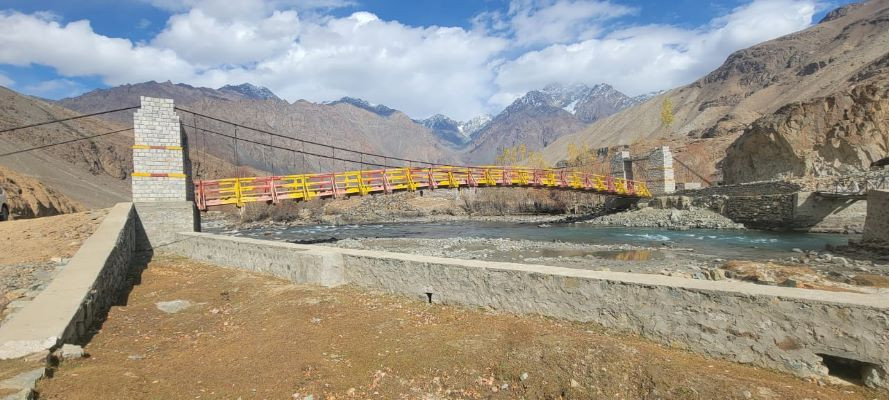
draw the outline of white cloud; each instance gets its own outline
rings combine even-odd
[[[350,0],[238,0],[234,1],[230,0],[141,0],[144,2],[161,9],[172,12],[184,12],[194,8],[201,8],[220,11],[224,14],[243,16],[242,12],[246,9],[271,11],[279,9],[322,10],[336,9],[356,5],[356,1]]]
[[[757,0],[694,30],[664,25],[631,26],[615,31],[608,25],[616,18],[633,13],[634,9],[604,1],[576,0],[516,0],[502,14],[488,13],[477,16],[475,30],[450,27],[418,27],[382,20],[372,13],[357,12],[343,18],[319,14],[320,10],[352,4],[344,0],[239,0],[144,0],[173,12],[162,31],[145,44],[99,35],[86,20],[66,23],[55,15],[0,12],[0,64],[23,66],[38,64],[52,67],[64,78],[98,76],[110,86],[151,80],[180,82],[211,87],[247,82],[267,86],[284,99],[322,101],[351,95],[402,110],[417,118],[440,112],[464,120],[482,112],[496,112],[518,96],[552,82],[610,83],[629,94],[667,88],[691,81],[719,65],[730,52],[807,26],[816,10],[816,0]]]
[[[22,90],[29,94],[49,98],[58,98],[74,96],[78,95],[84,92],[84,88],[79,83],[69,79],[52,79],[24,86]]]
[[[296,44],[285,53],[258,63],[255,68],[213,72],[203,78],[208,85],[217,85],[227,81],[249,80],[270,87],[281,96],[292,100],[300,98],[316,101],[335,99],[345,96],[356,96],[401,109],[413,116],[426,116],[443,111],[458,118],[469,118],[485,108],[487,99],[491,94],[492,71],[488,63],[507,45],[505,40],[483,36],[457,28],[418,28],[381,20],[369,13],[355,13],[348,17],[329,20],[322,24],[305,24]]]
[[[514,44],[520,46],[560,43],[564,43],[595,36],[602,30],[601,24],[608,20],[627,15],[636,12],[633,8],[604,1],[580,0],[513,0],[510,5],[507,13],[490,12],[482,13],[473,20],[475,24],[495,34],[508,35],[514,38]]]
[[[143,81],[165,76],[171,80],[185,81],[191,77],[191,67],[171,50],[137,45],[126,39],[112,38],[96,34],[86,20],[76,21],[63,25],[56,21],[43,19],[38,16],[16,13],[0,12],[0,63],[23,66],[35,63],[54,67],[61,75],[69,77],[100,75],[109,85]]]
[[[191,9],[187,14],[179,14],[171,17],[166,27],[152,42],[153,47],[170,49],[190,63],[202,66],[211,67],[215,65],[242,64],[264,59],[286,51],[296,40],[300,25],[296,11],[275,11],[268,17],[262,16],[258,19],[240,18],[227,19],[215,18],[207,14],[201,9]]]
[[[0,74],[0,86],[8,87],[12,86],[15,82],[15,81],[5,75],[1,73]]]
[[[552,82],[572,83],[577,82],[606,82],[631,95],[678,86],[692,81],[720,65],[731,52],[807,27],[817,11],[815,0],[757,0],[749,4],[735,9],[728,15],[716,18],[706,26],[696,29],[685,29],[664,25],[653,25],[633,27],[613,32],[602,37],[585,40],[570,44],[555,44],[536,51],[530,51],[500,66],[495,81],[499,91],[492,99],[492,103],[504,106],[525,92]]]

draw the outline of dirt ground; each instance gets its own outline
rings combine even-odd
[[[0,222],[0,243],[14,243],[12,247],[3,246],[0,256],[0,266],[4,265],[33,262],[47,261],[54,257],[70,258],[79,248],[83,241],[91,235],[107,214],[107,209],[99,209],[84,212],[39,218]]]
[[[886,394],[855,386],[825,386],[775,372],[707,358],[585,324],[573,323],[534,316],[519,316],[463,307],[428,304],[415,299],[370,293],[351,287],[332,289],[290,283],[255,274],[209,266],[178,258],[157,258],[143,271],[141,283],[133,289],[125,306],[116,306],[86,348],[89,358],[61,363],[52,378],[39,382],[40,399],[427,399],[465,398],[526,399],[606,398],[613,399],[866,399],[885,398]],[[155,303],[185,299],[193,305],[176,313],[164,313]]]

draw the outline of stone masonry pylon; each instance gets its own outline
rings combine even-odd
[[[181,129],[179,118],[174,109],[173,100],[145,97],[141,97],[141,108],[134,113],[134,134],[135,142],[133,149],[132,198],[142,226],[137,227],[138,247],[143,250],[153,249],[157,250],[174,240],[176,232],[200,231],[199,215],[193,201],[193,187],[190,177],[190,163],[188,159],[187,143]]]

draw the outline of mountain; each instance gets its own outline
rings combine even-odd
[[[657,95],[646,101],[598,121],[587,128],[560,138],[544,150],[544,157],[552,163],[566,157],[569,144],[586,145],[593,148],[628,144],[642,140],[694,140],[714,138],[729,138],[713,142],[726,144],[710,148],[714,163],[721,159],[727,146],[757,119],[774,113],[787,104],[806,101],[831,93],[837,93],[851,88],[850,79],[862,69],[886,55],[889,44],[889,1],[881,0],[847,6],[829,14],[825,19],[810,28],[732,53],[719,68],[692,83]],[[661,123],[661,109],[667,99],[672,103],[674,122],[670,128]]]
[[[633,104],[639,104],[649,100],[650,99],[661,94],[665,92],[665,90],[657,90],[647,93],[646,93],[632,97],[632,100]]]
[[[458,127],[464,136],[470,139],[488,123],[492,120],[492,116],[488,114],[482,114],[471,119],[467,121],[460,123]]]
[[[300,100],[293,103],[264,99],[268,94],[254,86],[239,85],[237,89],[218,90],[181,84],[147,82],[93,91],[80,96],[59,101],[62,105],[84,113],[114,108],[119,104],[138,104],[139,95],[172,98],[177,106],[291,137],[365,152],[440,163],[452,163],[457,161],[456,154],[437,139],[429,129],[413,121],[401,112],[382,105],[373,105],[361,99],[346,97],[337,101],[321,104]],[[313,172],[361,168],[361,155],[352,153],[331,154],[341,158],[354,159],[357,163],[323,160],[319,157],[309,156],[305,163],[289,151],[240,142],[237,150],[232,149],[231,139],[187,127],[187,133],[197,132],[200,138],[193,145],[215,157],[257,169],[277,173],[297,173],[305,170]],[[235,133],[231,126],[199,118],[195,119],[188,113],[181,113],[183,123],[231,135]],[[268,136],[240,129],[239,137],[266,143],[270,140]],[[279,138],[271,144],[279,147],[300,148],[301,142]],[[396,165],[390,160],[366,156],[366,168],[376,164]],[[316,154],[329,154],[331,149],[306,144],[306,151]],[[131,113],[123,116],[131,118]]]
[[[635,104],[632,99],[607,84],[600,84],[589,87],[582,84],[570,85],[550,84],[540,90],[531,91],[515,101],[503,111],[481,127],[473,137],[464,156],[465,161],[473,163],[491,163],[502,149],[523,144],[530,150],[542,149],[560,137],[581,130],[589,123]]]
[[[524,144],[528,148],[534,150],[542,148],[560,136],[582,129],[585,125],[578,117],[553,102],[552,96],[540,91],[532,91],[514,102],[477,132],[470,143],[468,149],[463,158],[469,164],[487,164],[493,162],[498,152],[503,149]]]
[[[388,117],[398,111],[383,105],[379,105],[370,103],[367,101],[362,99],[350,97],[344,97],[339,100],[323,103],[327,105],[346,104],[366,110],[383,117]]]
[[[239,85],[227,85],[218,89],[220,92],[233,94],[246,99],[261,100],[281,100],[272,91],[265,87],[257,86],[248,83],[244,83]]]
[[[153,81],[143,83],[127,84],[105,89],[99,89],[91,91],[76,97],[61,99],[55,103],[64,107],[82,113],[90,113],[128,106],[139,106],[139,96],[174,99],[177,105],[188,104],[204,99],[235,100],[245,98],[242,94],[231,91],[223,91],[202,87],[196,87],[180,83],[175,85],[169,81],[160,83]],[[121,122],[132,123],[132,112],[108,115],[103,118]]]
[[[429,118],[415,121],[431,130],[438,138],[446,143],[457,147],[461,147],[469,142],[475,134],[491,120],[491,116],[487,114],[480,115],[464,122],[459,122],[441,114],[436,114]]]
[[[598,84],[591,87],[581,84],[566,86],[558,84],[549,84],[540,91],[550,97],[552,106],[559,107],[575,115],[584,123],[590,123],[637,103],[633,99],[618,91],[608,84]]]
[[[460,146],[466,143],[469,139],[463,132],[461,123],[441,114],[437,114],[424,120],[416,121],[417,122],[429,129],[440,139],[448,143],[456,146]]]

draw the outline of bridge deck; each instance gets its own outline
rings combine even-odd
[[[533,187],[585,191],[634,198],[651,197],[650,193],[643,182],[574,171],[493,166],[489,167],[459,167],[403,168],[354,171],[338,173],[236,178],[198,181],[195,185],[195,199],[199,208],[205,211],[208,207],[232,204],[240,207],[249,202],[266,202],[277,203],[284,199],[301,200],[330,197],[342,197],[375,193],[392,193],[398,191],[414,191],[424,189],[472,187]]]

